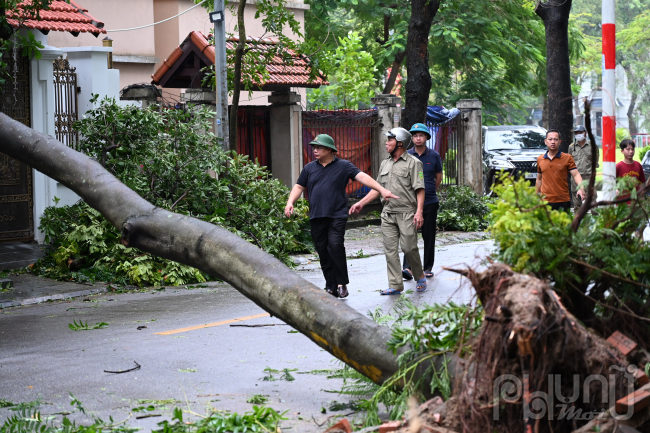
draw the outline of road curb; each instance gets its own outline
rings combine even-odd
[[[19,306],[38,304],[49,301],[62,300],[107,292],[107,288],[94,288],[96,289],[91,289],[46,296],[30,298],[0,303],[0,309]]]
[[[346,230],[357,228],[365,227],[371,225],[377,225],[375,226],[381,225],[381,220],[380,218],[376,218],[374,219],[365,219],[349,221],[346,224]]]

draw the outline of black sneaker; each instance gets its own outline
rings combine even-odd
[[[328,288],[326,289],[327,293],[328,293],[333,296],[337,298],[339,297],[339,292],[338,287],[333,289],[332,288]]]
[[[339,296],[340,298],[344,298],[348,296],[349,294],[348,290],[346,285],[342,285],[342,286],[338,288]]]

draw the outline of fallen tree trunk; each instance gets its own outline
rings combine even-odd
[[[302,278],[274,257],[223,228],[191,217],[174,213],[154,206],[126,186],[102,167],[98,162],[62,144],[53,138],[40,133],[0,113],[0,151],[28,165],[65,185],[76,193],[121,231],[123,244],[164,258],[195,267],[215,277],[223,279],[273,316],[277,317],[301,332],[318,345],[380,385],[398,370],[397,357],[388,351],[386,344],[390,337],[390,331]]]

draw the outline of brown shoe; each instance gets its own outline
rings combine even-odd
[[[346,285],[342,285],[342,286],[338,288],[339,296],[340,298],[344,298],[348,296],[349,294],[348,290]]]

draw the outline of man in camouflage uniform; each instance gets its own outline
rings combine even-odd
[[[585,127],[581,125],[577,125],[574,130],[575,138],[574,143],[569,146],[568,153],[573,157],[578,170],[583,180],[589,180],[591,173],[591,165],[592,161],[591,146],[587,136],[587,132]],[[575,195],[578,188],[572,176],[571,181],[571,199],[576,213],[582,204],[581,199]],[[599,153],[599,149],[597,148],[596,159],[596,167],[598,167]]]

